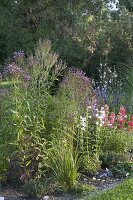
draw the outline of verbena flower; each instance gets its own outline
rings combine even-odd
[[[16,63],[10,63],[12,64],[8,64],[5,69],[4,71],[4,75],[20,75],[22,73],[22,69],[15,64]]]
[[[14,63],[8,64],[7,65],[4,71],[4,75],[6,76],[10,76],[14,78],[17,78],[18,77],[25,81],[26,81],[26,82],[31,80],[31,76],[27,73],[20,67],[15,64],[17,63],[12,62]]]
[[[19,58],[23,58],[25,55],[24,51],[20,50],[21,51],[15,52],[13,54],[14,59]]]

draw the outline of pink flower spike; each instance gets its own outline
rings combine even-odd
[[[126,116],[126,109],[122,106],[121,105],[119,112],[120,115],[125,116]]]

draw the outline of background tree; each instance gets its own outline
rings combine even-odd
[[[55,1],[49,0],[45,1],[41,0],[17,0],[19,1],[11,0],[3,0],[0,4],[0,59],[2,63],[9,56],[11,56],[14,51],[23,50],[27,53],[31,51],[39,39],[50,39],[53,45],[53,50],[58,53],[63,61],[66,61],[69,67],[77,67],[84,70],[86,73],[99,83],[101,82],[101,77],[104,78],[104,72],[110,70],[113,72],[115,68],[118,75],[118,79],[121,79],[122,74],[121,69],[126,69],[123,63],[128,63],[131,57],[133,52],[132,29],[132,14],[130,9],[132,6],[130,1],[118,0],[120,1],[106,0],[93,0],[87,1],[85,0],[81,1],[71,0]],[[110,6],[112,2],[117,3],[117,9],[111,9]]]

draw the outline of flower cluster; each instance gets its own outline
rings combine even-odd
[[[96,103],[96,98],[95,93],[92,86],[90,78],[87,77],[83,71],[79,70],[70,69],[67,74],[63,80],[60,85],[60,91],[66,91],[70,99],[76,101],[79,106],[79,108],[86,110],[87,106],[96,107],[97,101]]]
[[[89,114],[88,118],[94,121],[95,118],[95,124],[100,127],[107,127],[112,128],[117,127],[118,129],[127,128],[129,133],[130,132],[133,131],[133,115],[131,115],[129,121],[128,119],[126,109],[122,106],[120,107],[118,115],[115,114],[115,112],[109,112],[109,107],[106,105],[98,109],[96,108],[94,113],[92,107],[89,106],[88,108],[88,112]],[[82,130],[84,130],[86,129],[86,125],[87,119],[84,117],[80,116],[81,126],[82,126]]]
[[[12,64],[8,64],[5,69],[4,71],[4,75],[20,75],[22,73],[22,69],[15,64],[16,63],[10,63]]]
[[[4,75],[9,76],[16,77],[14,78],[19,77],[21,78],[25,81],[30,81],[31,78],[29,74],[28,74],[21,68],[16,65],[16,63],[12,62],[14,63],[8,64],[7,65],[4,71]]]
[[[122,106],[120,107],[118,115],[114,115],[116,114],[113,112],[110,113],[109,111],[109,107],[106,105],[103,107],[101,107],[100,112],[98,109],[96,116],[96,124],[100,126],[107,126],[111,128],[112,128],[116,125],[117,128],[120,129],[127,127],[128,127],[128,131],[131,132],[133,129],[133,115],[130,116],[130,120],[127,119],[127,114],[126,109]]]
[[[13,54],[14,59],[21,58],[23,58],[25,55],[24,51],[23,51],[19,50],[21,51],[15,52]]]
[[[124,124],[126,123],[127,119],[126,109],[123,107],[121,107],[119,111],[119,115],[118,113],[117,118],[118,127],[119,129],[123,128]]]
[[[86,121],[87,121],[86,117],[84,117],[80,116],[81,128],[84,132],[86,129]]]

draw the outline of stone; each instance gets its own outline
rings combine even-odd
[[[44,195],[43,200],[49,200],[49,196],[45,196]]]

